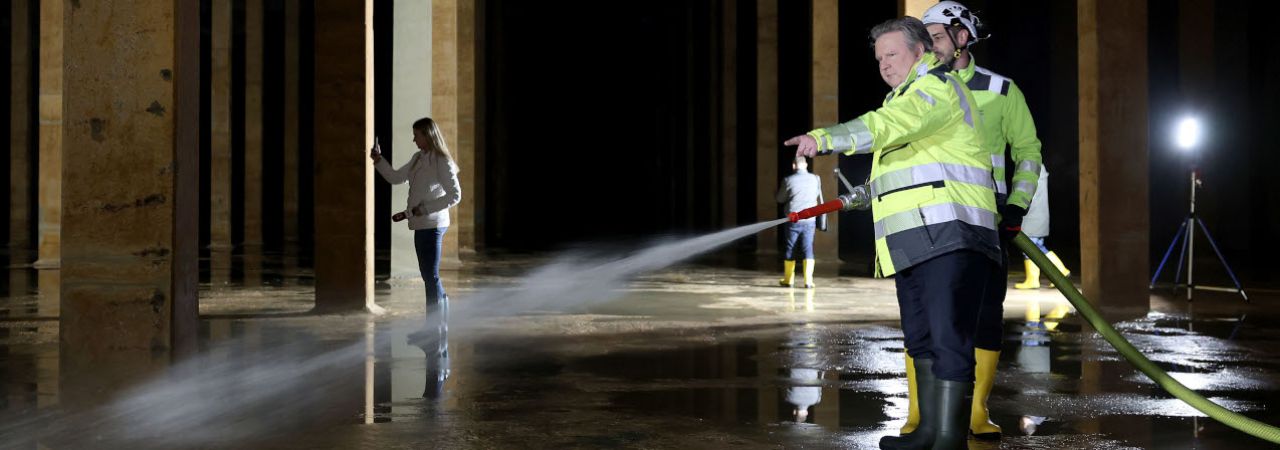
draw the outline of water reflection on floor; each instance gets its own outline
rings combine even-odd
[[[881,435],[895,434],[906,413],[901,334],[892,318],[892,290],[874,280],[831,280],[815,291],[769,288],[771,274],[698,266],[643,277],[616,301],[585,308],[494,319],[448,335],[448,361],[432,346],[406,338],[414,330],[400,321],[421,316],[421,285],[398,284],[380,289],[379,302],[394,312],[388,317],[306,315],[310,280],[304,269],[264,262],[262,273],[211,273],[202,293],[201,357],[119,391],[122,395],[71,408],[68,389],[81,374],[60,373],[55,306],[47,299],[48,273],[11,269],[0,324],[0,448],[765,448],[873,448]],[[1007,432],[1000,444],[971,441],[971,448],[1252,448],[1264,443],[1209,419],[1160,391],[1082,324],[1059,297],[1048,291],[1012,294],[998,379],[990,403],[994,421]],[[1259,295],[1253,306],[1236,305],[1230,297],[1206,298],[1193,306],[1169,304],[1143,318],[1116,325],[1135,345],[1179,380],[1225,406],[1267,423],[1280,423],[1280,414],[1266,405],[1277,404],[1280,330],[1271,326],[1276,298]],[[458,303],[481,286],[507,284],[515,273],[491,269],[451,275],[449,287]]]

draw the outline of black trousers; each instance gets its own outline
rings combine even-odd
[[[996,263],[979,252],[961,250],[942,255],[898,272],[895,278],[905,345],[910,356],[917,359],[933,359],[933,374],[939,379],[964,382],[974,382],[974,346],[979,317],[990,272],[996,269]]]
[[[1002,241],[1000,264],[993,270],[988,278],[982,303],[976,335],[975,346],[985,350],[1000,351],[1003,337],[1003,303],[1006,297],[1008,286],[1008,258],[1004,251],[1010,243]]]

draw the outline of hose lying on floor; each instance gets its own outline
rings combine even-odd
[[[1014,244],[1029,257],[1067,298],[1084,318],[1127,360],[1150,378],[1159,386],[1179,399],[1216,420],[1243,432],[1274,443],[1280,443],[1280,428],[1263,423],[1227,409],[1209,400],[1177,381],[1144,355],[1125,339],[1108,323],[1101,316],[1075,287],[1024,234],[1020,233],[1013,240]]]

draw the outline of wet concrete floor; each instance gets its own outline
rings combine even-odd
[[[720,266],[690,265],[643,276],[614,293],[616,298],[587,305],[558,304],[512,316],[467,302],[492,289],[513,286],[537,261],[510,258],[445,273],[454,308],[472,308],[471,322],[452,324],[443,356],[435,343],[408,339],[423,317],[422,284],[409,280],[381,284],[378,301],[390,311],[383,316],[307,314],[313,292],[305,264],[269,263],[233,277],[214,268],[202,284],[201,354],[190,362],[131,380],[115,389],[86,397],[76,385],[98,374],[59,371],[55,272],[11,268],[0,305],[0,448],[875,448],[880,436],[896,434],[907,412],[900,332],[891,281],[820,274],[816,290],[778,288],[773,274]],[[1054,290],[1010,291],[998,380],[990,401],[993,418],[1007,433],[1000,442],[970,441],[970,448],[1266,448],[1268,444],[1210,419],[1166,394],[1128,364],[1077,317]],[[1252,305],[1225,294],[1198,295],[1195,304],[1153,297],[1151,314],[1116,324],[1124,335],[1178,380],[1229,408],[1268,424],[1280,424],[1279,404],[1280,330],[1273,326],[1280,297],[1272,291],[1254,292]]]

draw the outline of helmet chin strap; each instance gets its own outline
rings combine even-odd
[[[954,49],[953,54],[953,59],[947,63],[948,69],[954,70],[954,66],[958,59],[962,54],[963,49],[958,44],[956,37],[957,27],[953,26],[947,26],[947,35],[952,44]]]

